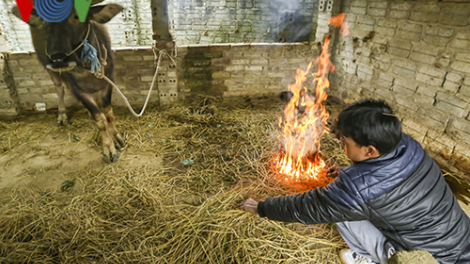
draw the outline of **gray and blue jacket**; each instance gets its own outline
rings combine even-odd
[[[272,220],[310,224],[367,220],[375,226],[398,248],[406,250],[420,249],[428,251],[441,263],[470,263],[470,228],[470,220],[460,207],[445,180],[439,167],[423,149],[420,144],[408,135],[404,134],[395,151],[388,154],[372,159],[365,160],[343,168],[336,180],[326,187],[314,189],[304,193],[293,196],[273,198],[269,198],[258,204],[258,212],[261,217],[267,217]]]

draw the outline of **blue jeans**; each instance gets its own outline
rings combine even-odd
[[[387,263],[387,261],[396,250],[391,243],[387,241],[387,239],[373,224],[366,220],[364,221],[357,221],[336,223],[338,231],[351,249],[358,254],[371,259],[376,263],[385,264]]]

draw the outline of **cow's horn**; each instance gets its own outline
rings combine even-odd
[[[104,0],[92,0],[91,5],[91,6],[104,2]]]

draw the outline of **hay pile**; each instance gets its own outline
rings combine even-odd
[[[239,203],[249,197],[259,200],[272,196],[288,195],[293,193],[273,180],[272,158],[276,154],[277,138],[276,115],[282,108],[281,102],[268,103],[264,97],[258,104],[247,99],[232,103],[236,108],[205,100],[191,106],[178,106],[168,109],[150,109],[139,121],[122,111],[117,111],[118,126],[129,143],[122,155],[138,153],[163,160],[163,166],[156,169],[150,166],[124,167],[118,164],[104,165],[99,169],[82,170],[66,176],[83,186],[63,191],[60,187],[46,190],[26,189],[4,193],[0,205],[0,263],[256,263],[340,263],[336,251],[345,245],[333,225],[320,225],[308,226],[275,222],[255,217],[238,209]],[[347,165],[347,160],[340,148],[340,143],[329,134],[322,138],[322,154],[330,164]],[[86,115],[74,118],[75,126],[64,129],[74,133],[80,128],[90,132],[79,140],[90,141],[90,146],[99,151],[99,138],[97,132],[91,132],[92,121]],[[17,123],[5,124],[6,130],[0,133],[2,147],[4,155],[10,155],[21,142],[21,137],[13,138],[8,128],[18,132]],[[65,128],[54,128],[36,133],[51,133]],[[184,165],[180,161],[194,161],[193,165]],[[54,122],[55,116],[49,114],[49,122]],[[40,137],[31,132],[31,138]]]

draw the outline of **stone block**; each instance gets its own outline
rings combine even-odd
[[[470,86],[465,85],[461,85],[460,89],[459,89],[458,93],[468,97],[470,97]]]
[[[379,79],[376,84],[379,86],[388,90],[391,89],[392,85],[393,85],[392,81],[382,80],[384,79]]]
[[[385,98],[390,101],[393,101],[394,99],[394,93],[388,89],[385,89],[379,88],[375,91],[377,95],[383,98]]]
[[[442,123],[446,125],[449,120],[449,115],[446,113],[434,107],[430,108],[424,109],[419,109],[418,112],[419,115],[426,116],[437,121]]]
[[[459,61],[454,61],[456,62],[452,62],[450,66],[451,68],[457,71],[468,73],[470,73],[470,63],[467,63]]]
[[[420,85],[419,86],[417,90],[417,93],[420,93],[428,96],[433,97],[437,94],[437,92],[439,89],[440,88],[436,86]]]
[[[463,5],[448,4],[444,6],[442,14],[441,14],[439,22],[443,24],[453,25],[458,26],[463,26],[468,25],[470,14],[470,5],[467,4]]]
[[[410,19],[411,13],[411,11],[394,10],[392,9],[389,14],[390,19],[391,18],[400,19]]]
[[[411,80],[406,78],[396,77],[394,81],[394,84],[404,87],[409,90],[416,91],[418,86],[419,86],[419,83],[413,80]]]
[[[394,59],[393,62],[393,64],[402,68],[408,69],[413,71],[417,69],[416,63],[412,62],[408,60],[400,59]]]
[[[447,73],[445,70],[439,69],[435,67],[428,65],[422,65],[418,68],[418,72],[433,76],[434,77],[441,78],[445,77]]]
[[[367,1],[365,0],[355,0],[351,2],[351,6],[354,7],[366,7],[367,5]]]
[[[460,153],[470,158],[470,144],[464,144],[460,143],[455,146],[455,151],[456,153]],[[470,134],[468,137],[470,138]]]
[[[215,79],[219,79],[230,78],[231,74],[230,72],[213,72],[212,74],[212,78]]]
[[[417,111],[419,108],[418,104],[411,98],[405,95],[401,94],[393,93],[396,103],[402,106],[410,109],[414,111]]]
[[[437,93],[436,99],[441,100],[454,105],[461,108],[467,108],[468,104],[468,101],[461,98],[451,93],[445,92],[441,92],[441,91]]]
[[[384,2],[370,2],[369,1],[368,6],[374,8],[379,8],[386,9],[388,6],[388,2],[386,1],[382,1]]]
[[[469,139],[470,137],[470,121],[465,120],[461,120],[453,119],[450,124],[451,127],[453,128],[469,134]]]
[[[413,101],[418,105],[418,107],[427,109],[432,108],[436,98],[427,96],[420,94],[415,94],[410,97],[414,100]]]
[[[451,81],[458,84],[461,84],[464,79],[464,77],[463,75],[451,72],[449,72],[448,74],[447,72],[445,79],[449,81]]]
[[[470,47],[470,40],[454,39],[452,39],[449,44],[449,47],[457,49],[461,49],[468,50]]]
[[[446,80],[443,85],[443,87],[444,89],[453,93],[457,93],[459,89],[460,85],[456,83]]]
[[[453,35],[454,31],[452,28],[443,27],[432,25],[427,25],[425,28],[425,34],[427,35],[431,35],[445,37],[449,38]]]
[[[426,74],[418,73],[416,77],[416,80],[432,86],[442,86],[443,82],[443,78],[439,78],[432,76]]]
[[[458,31],[456,35],[456,38],[459,39],[470,40],[470,32],[467,31],[469,30],[464,30],[462,31]]]
[[[368,7],[367,10],[367,14],[374,17],[385,17],[387,13],[387,9],[374,8]]]
[[[399,21],[398,24],[398,28],[402,30],[407,31],[418,33],[420,33],[423,31],[423,27],[422,25],[418,23],[406,22]]]
[[[124,56],[123,59],[125,61],[141,61],[143,60],[142,56]]]
[[[431,23],[435,23],[439,21],[439,16],[440,14],[436,12],[421,12],[413,11],[411,15],[410,20],[421,22]]]
[[[470,53],[467,53],[459,51],[459,52],[456,53],[455,58],[456,60],[470,63]]]
[[[393,47],[397,47],[401,49],[410,50],[412,46],[412,45],[411,41],[398,39],[399,38],[395,38],[388,42],[389,46]]]
[[[407,134],[419,142],[423,142],[426,134],[426,133],[427,132],[422,130],[427,130],[424,128],[417,128],[421,130],[423,131],[419,131],[418,131],[406,125],[403,125],[403,132]],[[407,264],[409,264],[408,262]]]
[[[396,85],[393,85],[393,91],[395,92],[409,97],[413,95],[414,93],[414,91],[412,90],[410,90],[402,86],[398,85],[394,84]]]
[[[376,24],[376,19],[366,16],[359,16],[357,20],[357,24],[371,25],[372,26]]]
[[[435,106],[438,109],[448,113],[451,115],[461,118],[465,118],[468,114],[469,111],[466,109],[461,108],[446,102],[438,100]]]
[[[393,47],[389,47],[387,50],[388,53],[394,55],[398,57],[404,58],[408,58],[410,54],[410,52],[409,50]]]
[[[412,52],[410,56],[410,59],[413,61],[425,63],[429,64],[433,64],[436,58],[435,56],[425,54],[417,52]]]
[[[406,77],[413,78],[416,72],[413,70],[406,69],[398,66],[396,65],[392,65],[391,68],[392,73],[402,77]]]
[[[359,15],[366,15],[366,8],[364,7],[351,7],[351,13]]]
[[[421,39],[421,33],[414,32],[410,31],[401,30],[399,27],[398,29],[395,36],[398,38],[399,38],[403,39],[417,42],[418,41]]]
[[[393,76],[389,74],[384,72],[380,72],[379,77],[379,79],[392,83],[394,79],[394,76]]]
[[[358,77],[362,79],[367,81],[371,81],[372,79],[372,75],[359,71],[359,70],[358,68],[357,75]]]
[[[384,19],[380,19],[379,21],[378,19],[377,25],[382,27],[391,28],[397,28],[397,24],[398,24],[396,21],[392,20]]]
[[[455,146],[447,146],[441,143],[429,138],[425,138],[423,146],[424,145],[425,145],[427,150],[433,153],[437,153],[442,155],[445,157],[450,157],[453,151],[454,147]],[[412,262],[405,262],[408,263],[414,263]],[[430,262],[424,262],[427,263],[432,263]],[[435,262],[433,263],[437,263],[439,262]]]
[[[408,2],[404,2],[394,3],[392,1],[391,6],[391,10],[411,10],[413,6],[412,4]]]
[[[412,50],[417,52],[429,55],[437,56],[439,53],[440,47],[433,45],[427,44],[423,42],[413,42],[413,45]]]
[[[429,35],[425,35],[423,38],[423,41],[427,44],[432,45],[436,45],[441,47],[445,47],[450,42],[450,38],[446,37],[434,36]]]

